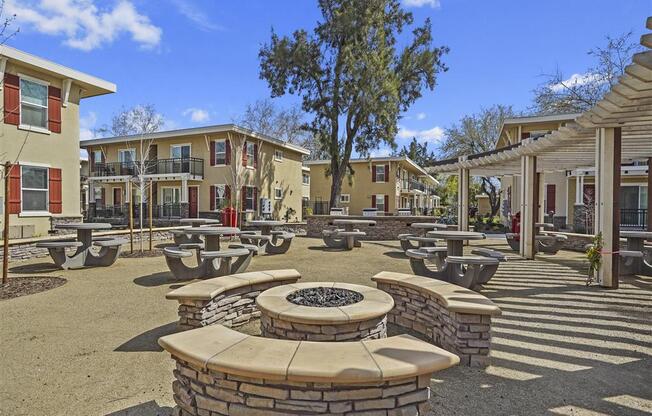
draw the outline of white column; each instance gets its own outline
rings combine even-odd
[[[581,177],[578,173],[575,180],[576,184],[574,185],[576,186],[575,205],[583,204],[582,203],[582,193],[581,188],[582,190],[581,181]]]
[[[521,212],[520,239],[520,252],[521,256],[527,259],[534,259],[535,254],[534,235],[535,231],[534,224],[537,218],[538,204],[538,186],[536,172],[536,156],[521,156],[521,193],[522,197]]]
[[[180,203],[188,203],[188,188],[187,179],[183,178],[181,182],[180,199]]]
[[[468,231],[469,227],[469,219],[468,215],[469,207],[469,170],[463,168],[458,171],[458,230],[463,231]]]
[[[540,173],[538,179],[538,203],[537,210],[535,214],[535,218],[537,218],[537,222],[543,223],[545,219],[546,209],[544,204],[545,194],[545,186],[544,181],[545,173]]]
[[[596,148],[601,150],[596,161],[596,178],[599,184],[596,188],[597,209],[600,213],[596,215],[598,228],[602,234],[603,244],[602,263],[599,274],[599,282],[603,287],[618,288],[619,266],[620,213],[620,185],[621,163],[621,128],[599,128],[597,134]]]
[[[131,183],[129,179],[126,179],[125,182],[125,202],[127,203],[131,203],[131,198],[132,190]]]

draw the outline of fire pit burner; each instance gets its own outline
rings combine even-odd
[[[364,296],[360,293],[352,290],[334,287],[314,287],[308,288],[300,289],[289,294],[286,299],[290,302],[298,305],[316,307],[338,307],[345,306],[357,303],[363,300]]]

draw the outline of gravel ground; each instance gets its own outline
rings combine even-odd
[[[493,365],[484,370],[457,367],[435,374],[433,381],[433,415],[643,415],[652,413],[652,335],[652,279],[639,277],[626,279],[617,292],[584,286],[584,272],[580,254],[564,252],[557,256],[542,256],[535,263],[513,259],[500,267],[498,275],[481,291],[501,306],[504,316],[495,320]],[[113,267],[70,271],[54,271],[45,259],[11,264],[12,276],[61,276],[69,282],[46,292],[0,301],[0,365],[0,415],[145,415],[169,415],[171,408],[172,359],[157,346],[157,338],[175,331],[176,303],[164,299],[165,293],[181,284],[169,281],[170,274],[162,257],[120,258]],[[255,257],[249,270],[296,268],[302,273],[302,281],[340,281],[374,286],[369,277],[382,270],[409,272],[409,265],[396,242],[365,243],[363,248],[346,253],[323,248],[320,239],[296,238],[287,255]],[[485,240],[481,245],[507,250],[500,240]],[[246,332],[257,333],[256,322],[241,329]]]

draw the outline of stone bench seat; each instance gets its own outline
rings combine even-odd
[[[623,250],[619,250],[619,255],[620,257],[629,258],[642,258],[644,257],[644,253],[640,251]]]
[[[215,325],[159,338],[159,345],[169,353],[176,362],[173,386],[174,400],[184,413],[194,416],[211,414],[238,415],[352,415],[426,415],[430,409],[429,392],[431,374],[458,364],[459,360],[454,354],[408,335],[401,335],[383,339],[336,343],[272,339],[246,335],[221,325]]]
[[[544,234],[535,236],[536,246],[536,250],[548,254],[557,254],[564,244],[568,239],[567,235],[555,234]]]
[[[233,243],[228,246],[229,249],[241,249],[243,248],[248,250],[251,251],[254,256],[258,254],[259,248],[257,245],[251,244],[237,243]]]
[[[264,235],[251,233],[247,233],[245,234],[241,234],[240,237],[241,240],[249,240],[266,241],[264,242],[270,241],[272,237],[269,235]]]
[[[54,241],[38,242],[35,246],[39,248],[56,249],[75,248],[84,246],[82,242],[71,240],[64,241]]]
[[[378,288],[390,294],[394,298],[395,306],[388,315],[389,322],[424,335],[432,343],[459,356],[461,364],[484,367],[489,364],[489,355],[491,347],[491,319],[501,315],[501,309],[489,299],[478,293],[453,284],[420,276],[390,272],[381,272],[371,279],[376,282]]]
[[[262,291],[279,285],[295,283],[300,279],[301,275],[295,269],[282,269],[234,274],[205,280],[188,284],[171,292],[166,295],[166,299],[178,301],[179,328],[184,329],[190,329],[215,324],[220,324],[228,326],[235,326],[244,324],[253,318],[261,315],[254,301]]]
[[[193,253],[189,251],[182,249],[178,247],[165,247],[163,251],[166,257],[176,258],[180,259],[181,258],[193,257]]]
[[[503,262],[507,261],[506,258],[505,254],[495,250],[484,248],[475,248],[470,252],[475,255],[488,257],[490,258],[494,258],[501,262]]]
[[[512,250],[516,251],[520,251],[520,235],[516,233],[507,233],[505,234],[508,244]]]
[[[494,258],[482,256],[447,256],[446,262],[453,264],[474,265],[498,265],[499,260]]]
[[[359,237],[366,236],[366,232],[361,231],[357,231],[353,230],[355,231],[340,231],[335,235],[342,237]]]

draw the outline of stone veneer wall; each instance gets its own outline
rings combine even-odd
[[[373,384],[355,384],[309,383],[257,379],[218,372],[202,370],[173,356],[178,367],[174,370],[173,397],[177,405],[172,414],[176,416],[215,416],[219,415],[242,416],[330,415],[353,416],[427,416],[430,409],[428,400],[430,395],[430,374],[417,377],[412,377]]]
[[[296,340],[319,341],[328,341],[332,342],[387,338],[387,317],[385,316],[359,322],[355,322],[338,325],[326,325],[297,323],[278,318],[272,318],[264,314],[261,316],[261,331],[263,337]]]
[[[395,307],[388,315],[388,322],[413,330],[424,335],[437,346],[459,356],[460,364],[475,367],[484,367],[489,365],[489,354],[491,347],[491,315],[464,314],[448,311],[439,299],[433,295],[429,295],[413,289],[394,284],[377,282],[378,289],[385,291],[393,297],[395,302]]]
[[[185,330],[216,324],[220,324],[229,327],[236,327],[247,323],[252,319],[261,316],[254,299],[262,292],[272,287],[287,284],[294,283],[299,279],[287,279],[283,280],[256,284],[225,291],[211,300],[201,300],[179,299],[178,314],[180,318],[178,324],[180,329]]]
[[[355,226],[368,235],[361,237],[360,240],[397,240],[399,234],[418,234],[421,232],[409,226],[413,223],[422,222],[437,222],[435,217],[429,216],[379,216],[375,217],[348,216],[313,215],[307,217],[307,237],[322,238],[322,230],[334,228],[330,223],[336,219],[360,219],[377,221],[375,226]]]

